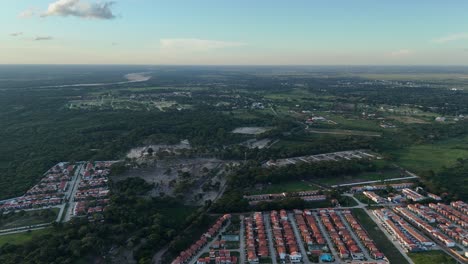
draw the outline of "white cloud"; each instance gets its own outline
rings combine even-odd
[[[42,41],[50,40],[54,39],[50,36],[38,36],[34,38],[34,41]]]
[[[214,40],[209,40],[190,38],[178,38],[176,39],[160,39],[160,46],[162,50],[175,50],[202,51],[206,51],[216,49],[222,49],[226,48],[239,47],[247,44],[240,42],[234,42]]]
[[[15,37],[23,35],[23,32],[16,32],[9,34],[10,36]]]
[[[388,55],[392,57],[404,57],[412,54],[412,51],[407,49],[399,49],[401,50],[397,50],[389,53]]]
[[[438,43],[444,43],[451,42],[455,41],[468,39],[468,33],[456,33],[454,34],[453,34],[442,37],[432,40],[433,42]]]
[[[114,19],[115,17],[112,11],[112,6],[116,3],[112,1],[91,3],[78,0],[57,0],[56,2],[50,3],[46,12],[40,15],[44,17],[51,16],[72,16],[84,18],[103,19]]]
[[[30,18],[36,15],[36,9],[32,8],[29,8],[21,12],[18,16],[20,18]]]

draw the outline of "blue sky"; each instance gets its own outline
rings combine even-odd
[[[468,65],[468,1],[431,1],[309,0],[234,0],[169,0],[116,0],[112,2],[104,0],[17,0],[4,4],[0,10],[0,63],[81,64],[237,64],[259,65],[266,64],[318,65],[355,64],[450,65]]]

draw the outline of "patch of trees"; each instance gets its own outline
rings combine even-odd
[[[460,199],[464,201],[468,201],[468,159],[459,159],[456,165],[448,168],[444,168],[439,172],[427,171],[421,174],[424,180],[425,185],[431,192],[438,193],[446,193],[454,199]]]

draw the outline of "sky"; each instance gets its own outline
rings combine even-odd
[[[382,1],[370,0],[161,0],[6,0],[1,3],[0,14],[0,64],[126,64],[187,65],[468,65],[468,1],[436,0],[413,1],[401,0]]]

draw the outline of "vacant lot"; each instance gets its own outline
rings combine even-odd
[[[408,262],[404,257],[398,250],[379,228],[375,222],[371,219],[363,209],[352,209],[353,214],[362,225],[369,235],[371,239],[373,239],[377,246],[388,259],[392,263],[398,263],[404,264]]]
[[[34,225],[38,224],[49,223],[55,220],[58,214],[59,210],[58,208],[52,208],[54,209],[49,209],[29,211],[24,211],[16,213],[11,213],[3,215],[0,215],[0,229],[7,229],[25,226]]]
[[[428,252],[408,253],[409,257],[413,260],[415,264],[453,264],[457,263],[455,260],[448,255],[442,251],[426,251]]]
[[[262,190],[258,190],[252,191],[252,194],[270,194],[274,193],[291,192],[295,192],[312,190],[316,190],[319,188],[318,187],[307,182],[303,181],[296,181],[292,182],[281,183],[266,185]]]
[[[433,144],[417,145],[393,153],[396,158],[397,163],[403,167],[413,171],[418,172],[429,170],[433,170],[435,171],[439,170],[444,166],[448,167],[456,163],[458,158],[464,158],[468,157],[468,136],[465,137],[457,138],[437,142]]]

